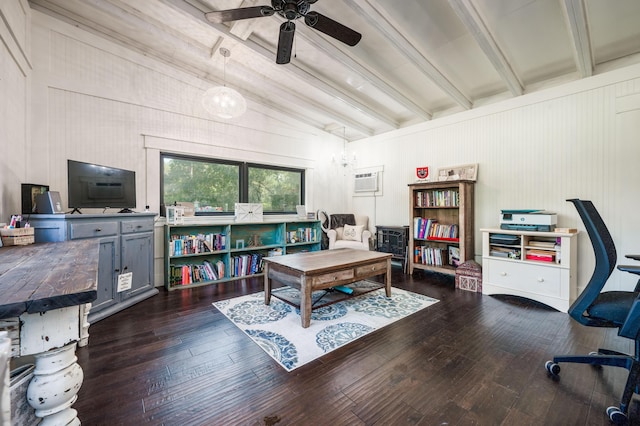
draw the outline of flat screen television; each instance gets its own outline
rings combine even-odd
[[[127,170],[76,161],[68,159],[68,207],[76,211],[81,208],[120,208],[122,212],[130,212],[136,205],[135,172]]]

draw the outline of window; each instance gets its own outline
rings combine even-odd
[[[303,204],[304,196],[304,169],[287,168],[265,165],[165,154],[161,154],[161,208],[165,205],[192,203],[196,215],[216,215],[233,214],[236,202],[262,203],[264,214],[295,213],[297,204]]]

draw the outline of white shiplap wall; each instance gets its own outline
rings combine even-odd
[[[633,67],[468,112],[386,135],[352,143],[349,147],[359,153],[362,166],[384,163],[384,196],[375,198],[375,211],[373,207],[374,198],[352,197],[353,209],[376,217],[378,225],[408,225],[408,192],[406,184],[415,181],[415,167],[429,165],[433,176],[438,168],[470,163],[480,164],[476,188],[476,260],[481,263],[481,235],[478,228],[498,226],[500,209],[542,208],[558,213],[560,226],[583,228],[572,205],[564,200],[571,198],[591,199],[605,220],[617,244],[620,261],[625,262],[624,253],[640,253],[640,227],[636,218],[640,202],[640,66]],[[585,285],[594,265],[592,252],[586,233],[579,237],[579,285]],[[608,288],[633,288],[638,277],[616,271]]]
[[[253,104],[243,118],[227,123],[209,119],[196,101],[206,87],[201,81],[34,11],[33,41],[34,69],[32,106],[38,121],[33,123],[31,152],[46,155],[34,163],[26,178],[48,183],[66,196],[66,158],[72,158],[134,169],[140,175],[138,204],[154,206],[158,192],[157,155],[163,149],[204,155],[261,158],[276,164],[292,164],[310,168],[310,208],[338,212],[353,211],[370,215],[372,230],[376,224],[399,225],[408,223],[407,183],[413,182],[415,167],[428,165],[434,174],[437,168],[469,163],[480,163],[476,195],[476,228],[496,226],[500,208],[543,208],[558,212],[561,226],[582,227],[572,207],[563,200],[570,197],[592,198],[607,222],[621,253],[635,252],[640,233],[631,213],[637,211],[638,156],[640,68],[635,66],[495,104],[347,145],[358,154],[358,170],[382,170],[382,190],[375,196],[352,196],[352,174],[331,165],[331,155],[342,150],[340,138],[292,127],[286,119],[270,116]],[[594,261],[585,234],[579,240],[579,283],[584,286]],[[634,279],[617,272],[611,286],[628,288]],[[476,234],[476,254],[480,262],[480,233]]]
[[[28,164],[25,178],[49,184],[52,190],[59,190],[65,208],[67,196],[67,159],[97,163],[136,171],[138,210],[148,205],[156,212],[159,208],[159,153],[164,151],[307,168],[306,203],[309,211],[324,208],[334,210],[348,201],[345,194],[331,190],[342,185],[342,177],[336,174],[316,172],[330,168],[332,152],[341,150],[342,140],[313,128],[294,127],[285,119],[267,115],[254,105],[249,104],[249,111],[239,119],[224,121],[213,120],[201,107],[200,96],[208,86],[198,79],[47,16],[33,11],[34,76],[32,106],[36,117],[29,151],[34,153],[34,160]],[[161,231],[156,231],[156,286],[163,283]]]
[[[20,183],[26,183],[25,162],[29,161],[28,145],[29,133],[28,119],[30,112],[28,101],[30,94],[31,65],[30,60],[31,49],[30,30],[31,11],[26,0],[0,2],[0,152],[0,223],[8,222],[11,215],[21,212]]]

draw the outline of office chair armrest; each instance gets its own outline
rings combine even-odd
[[[640,332],[640,294],[633,303],[631,308],[622,326],[619,330],[618,335],[629,338],[635,340],[637,339]]]
[[[628,254],[624,256],[626,257],[633,260],[640,261],[640,255],[634,254]]]
[[[627,272],[638,275],[640,275],[640,265],[618,265],[616,269]]]

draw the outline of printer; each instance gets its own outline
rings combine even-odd
[[[543,210],[530,209],[532,210],[501,210],[500,221],[500,228],[507,230],[532,231],[540,231],[547,232],[554,231],[557,224],[557,214]]]

